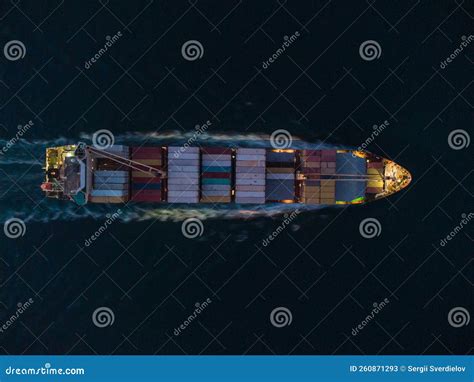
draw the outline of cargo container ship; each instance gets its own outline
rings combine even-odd
[[[46,148],[45,180],[40,187],[48,197],[73,201],[79,204],[92,203],[121,203],[138,202],[161,203],[234,203],[238,204],[295,203],[327,205],[342,204],[361,204],[388,196],[406,187],[411,182],[411,175],[406,169],[394,162],[366,151],[327,149],[323,150],[291,149],[165,146],[153,147],[133,147],[118,145],[102,148],[80,144]]]

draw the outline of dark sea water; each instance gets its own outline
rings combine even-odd
[[[0,223],[15,217],[24,220],[26,232],[15,240],[0,234],[0,323],[6,322],[30,297],[33,301],[0,336],[0,350],[6,354],[471,354],[472,350],[471,326],[454,327],[447,318],[453,308],[474,314],[472,289],[474,220],[464,226],[444,247],[439,243],[473,210],[473,144],[457,151],[449,146],[448,135],[459,128],[473,138],[474,68],[473,41],[443,69],[439,66],[473,31],[474,6],[468,2],[354,1],[259,2],[61,1],[0,2],[1,47],[11,40],[20,40],[27,50],[23,59],[11,61],[0,55],[0,148],[17,134],[17,125],[34,124],[0,159]],[[373,125],[390,124],[366,149],[399,162],[414,175],[409,188],[385,200],[361,206],[301,208],[297,217],[266,247],[262,242],[295,210],[293,206],[233,207],[131,205],[88,247],[85,242],[119,206],[81,206],[44,198],[40,190],[45,147],[87,141],[99,129],[111,130],[117,143],[143,145],[186,142],[195,127],[209,121],[213,123],[197,144],[261,146],[276,128],[290,131],[296,147],[358,147],[373,133]],[[203,223],[203,235],[192,240],[182,236],[182,221],[198,217]],[[203,46],[203,57],[194,61],[184,60],[180,49],[187,40],[198,40]],[[382,47],[379,59],[363,61],[358,48],[365,40],[375,40]],[[368,217],[380,221],[381,234],[371,240],[361,236],[358,225]],[[93,323],[93,312],[103,306],[113,311],[113,324],[102,329]],[[281,306],[291,312],[291,322],[280,328],[271,324],[271,312]],[[122,36],[87,70],[84,64],[119,30]],[[261,66],[297,31],[301,35],[265,69]],[[390,301],[355,335],[351,332],[384,300]],[[198,303],[201,311],[178,335],[174,333],[196,309]]]

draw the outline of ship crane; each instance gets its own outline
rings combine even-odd
[[[79,145],[76,150],[76,154],[79,158],[83,158],[89,154],[94,154],[101,157],[106,158],[116,163],[120,164],[124,166],[140,172],[153,175],[156,177],[166,178],[166,172],[148,165],[140,163],[136,161],[122,157],[108,151],[85,145]]]

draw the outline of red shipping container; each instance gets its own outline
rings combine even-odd
[[[213,178],[211,179],[222,178],[227,179],[231,177],[231,175],[230,173],[222,172],[206,172],[202,174],[203,179],[204,178]]]
[[[157,177],[153,178],[145,177],[132,177],[132,183],[144,183],[148,184],[153,183],[161,183],[161,178]]]
[[[145,190],[140,190],[132,191],[132,198],[133,196],[142,195],[150,195],[152,196],[157,195],[161,196],[161,190],[149,190],[143,189]]]
[[[303,157],[302,162],[320,162],[321,160],[321,156],[308,156],[304,158]]]
[[[303,155],[321,155],[321,150],[303,150]]]
[[[161,159],[162,157],[161,148],[159,151],[155,152],[132,152],[131,157],[131,159]]]
[[[307,168],[304,168],[303,172],[306,174],[318,174],[322,171],[321,170],[320,168],[311,168],[305,167]]]
[[[375,187],[369,187],[366,189],[366,193],[371,194],[376,194],[381,193],[383,192],[383,188]]]
[[[369,162],[367,165],[368,168],[375,168],[380,169],[384,167],[382,166],[384,166],[382,162]]]
[[[134,153],[139,153],[137,152],[144,153],[152,153],[161,152],[161,147],[131,147],[131,152]]]
[[[146,195],[140,194],[138,195],[132,195],[132,196],[130,200],[133,202],[161,202],[161,194],[159,195]]]

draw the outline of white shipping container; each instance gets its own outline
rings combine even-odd
[[[126,171],[109,171],[101,170],[97,170],[95,171],[94,172],[95,176],[120,176],[118,177],[124,176],[128,176],[130,172]]]
[[[127,177],[95,177],[94,180],[94,184],[124,184],[129,183],[129,178]]]
[[[171,172],[197,172],[199,171],[199,167],[197,166],[183,166],[169,165],[168,167],[168,171]]]
[[[236,197],[240,198],[245,197],[259,197],[264,198],[265,196],[265,192],[260,192],[242,191],[237,191],[236,193]]]
[[[287,180],[291,180],[295,178],[295,177],[293,173],[289,174],[281,173],[279,174],[268,174],[266,175],[266,179],[270,179]]]
[[[247,204],[264,204],[265,202],[265,198],[252,198],[243,197],[239,198],[236,198],[236,203]]]
[[[203,191],[208,190],[212,191],[217,190],[229,190],[230,192],[231,188],[230,185],[226,185],[208,184],[204,184],[203,183],[202,188]]]
[[[192,154],[184,153],[179,153],[175,156],[174,154],[170,155],[168,155],[168,161],[178,160],[183,159],[187,159],[192,160],[199,159],[199,155],[198,155],[191,153]]]
[[[184,197],[168,196],[168,200],[166,200],[170,203],[198,203],[199,201],[198,197]]]
[[[168,197],[197,197],[198,195],[199,194],[195,191],[176,191],[168,190]]]
[[[176,171],[172,172],[169,172],[168,175],[168,179],[199,179],[199,173],[197,172],[189,172]]]
[[[121,197],[128,195],[128,190],[92,190],[91,192],[91,196],[95,197],[95,196],[99,197],[100,196]]]
[[[197,159],[183,159],[179,158],[181,159],[174,159],[171,161],[169,161],[168,165],[177,166],[198,166],[199,164],[199,160]]]
[[[229,167],[229,171],[230,171],[231,163],[231,161],[209,161],[203,160],[202,165],[203,169],[205,167]]]
[[[236,191],[250,191],[265,192],[266,188],[265,186],[255,185],[237,185],[236,187]]]
[[[246,160],[253,161],[265,161],[265,155],[251,155],[241,154],[237,153],[237,162],[242,161],[248,161]]]
[[[129,186],[129,184],[128,183],[118,184],[108,184],[101,183],[97,184],[94,184],[93,188],[96,190],[128,190]]]
[[[265,155],[266,151],[266,149],[254,148],[239,148],[237,151],[238,154],[242,154],[249,155],[249,154],[254,155]]]
[[[199,178],[183,178],[177,177],[179,178],[171,177],[169,178],[168,179],[168,184],[171,185],[192,185],[199,184]]]
[[[199,191],[199,184],[189,185],[180,184],[182,185],[170,184],[172,185],[168,185],[168,190],[173,191]]]
[[[236,172],[237,174],[242,173],[265,173],[265,167],[261,166],[257,167],[248,166],[248,167],[243,166],[239,166],[236,168]]]
[[[203,189],[202,194],[204,196],[230,196],[230,190],[226,191],[222,190],[212,191],[206,190],[204,191]]]
[[[236,175],[236,179],[263,179],[265,178],[265,174],[263,173],[237,173]]]
[[[265,184],[265,179],[236,179],[236,185],[259,185],[264,186]]]

